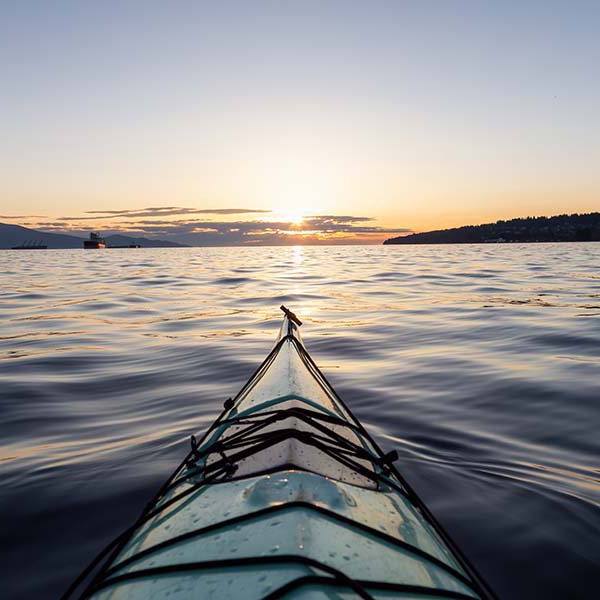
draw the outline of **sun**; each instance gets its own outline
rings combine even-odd
[[[281,213],[284,221],[289,222],[295,225],[299,225],[303,223],[305,215],[304,215],[303,211],[297,210],[286,210]]]
[[[332,174],[320,163],[299,154],[298,156],[276,157],[260,169],[256,169],[256,190],[267,206],[272,206],[273,220],[279,220],[290,224],[290,228],[298,230],[310,220],[310,216],[322,214],[323,209],[336,195],[332,182]]]

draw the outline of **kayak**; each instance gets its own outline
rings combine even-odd
[[[199,599],[357,599],[487,599],[496,597],[393,464],[399,458],[395,451],[384,453],[330,385],[305,348],[299,330],[301,321],[283,305],[284,321],[273,349],[237,395],[227,400],[221,414],[200,440],[192,435],[190,452],[133,524],[100,553],[63,596],[98,600]]]

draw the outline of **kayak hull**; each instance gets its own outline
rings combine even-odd
[[[276,343],[266,360],[199,442],[192,438],[192,451],[134,525],[117,542],[82,596],[101,600],[134,599],[243,598],[248,600],[279,597],[314,598],[488,598],[492,596],[391,463],[394,456],[385,455],[346,407],[309,356],[300,337],[297,322],[286,316]]]

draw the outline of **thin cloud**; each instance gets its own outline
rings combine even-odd
[[[113,210],[102,210],[86,211],[83,216],[70,216],[60,217],[61,220],[68,221],[98,220],[128,217],[159,217],[183,215],[206,214],[224,215],[247,214],[258,214],[271,213],[271,210],[259,209],[231,208],[213,208],[205,209],[171,206],[166,206],[162,207],[148,207],[141,209]]]
[[[175,209],[180,209],[183,207],[171,206],[166,206],[164,207],[148,207],[140,209],[111,210],[102,210],[86,211],[86,214],[126,214],[134,212],[145,211],[169,211]]]
[[[18,220],[27,219],[42,218],[46,218],[46,216],[42,215],[0,215],[0,219],[11,220],[20,219]]]
[[[249,209],[231,208],[226,209],[204,209],[195,211],[196,213],[201,214],[248,214],[257,213],[255,214],[264,213],[271,213],[273,210],[259,209]]]
[[[333,221],[337,223],[343,223],[364,222],[371,221],[375,220],[371,217],[352,216],[336,215],[316,215],[312,216],[307,216],[305,220],[316,219],[323,221]]]

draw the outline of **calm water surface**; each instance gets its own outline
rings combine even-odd
[[[355,413],[385,448],[400,451],[400,469],[503,599],[598,598],[600,578],[600,244],[183,249],[152,249],[97,251],[1,251],[0,256],[0,543],[3,598],[56,598],[102,546],[129,524],[188,449],[189,435],[207,427],[268,352],[280,321],[279,304],[286,303],[302,317],[307,348]]]

